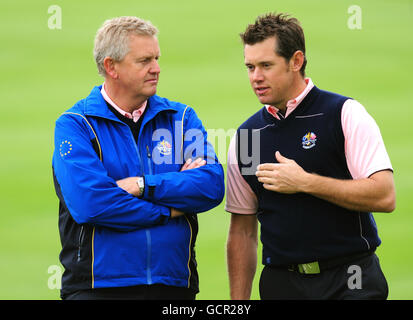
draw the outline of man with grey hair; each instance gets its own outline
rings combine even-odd
[[[207,139],[207,133],[192,107],[156,95],[160,69],[158,62],[160,54],[156,28],[149,22],[136,17],[120,17],[106,21],[96,34],[94,54],[99,72],[105,79],[103,85],[94,87],[89,96],[81,100],[57,119],[55,130],[55,150],[53,156],[53,173],[56,192],[59,199],[59,227],[62,246],[60,260],[65,269],[62,279],[61,299],[194,299],[199,290],[194,247],[198,230],[197,213],[208,211],[220,203],[224,195],[224,182],[223,169]]]

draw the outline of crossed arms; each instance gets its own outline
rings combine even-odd
[[[145,176],[145,184],[157,187],[153,195],[146,194],[140,199],[134,195],[135,191],[132,182],[136,185],[136,178],[124,179],[114,179],[110,177],[104,165],[91,145],[91,141],[94,137],[81,117],[74,115],[63,115],[56,121],[55,138],[55,152],[53,160],[53,169],[57,186],[61,194],[61,199],[68,209],[75,221],[80,224],[85,223],[98,226],[111,228],[121,231],[130,231],[166,223],[170,219],[186,213],[197,213],[207,211],[216,206],[222,201],[224,194],[224,185],[223,170],[210,146],[202,160],[206,160],[212,157],[217,160],[212,163],[196,162],[184,164],[180,171],[163,173]],[[194,112],[188,113],[188,119],[187,123],[189,128],[199,128],[199,132],[204,132],[203,143],[206,149],[208,143],[206,133],[200,121]],[[59,144],[69,137],[74,148],[68,156],[59,156]],[[211,189],[210,184],[216,187]]]
[[[128,178],[121,179],[116,181],[117,185],[122,189],[136,197],[142,196],[139,188],[136,182],[138,177],[126,177]],[[206,160],[200,159],[202,158],[198,158],[192,162],[192,158],[189,158],[184,164],[181,169],[180,172],[187,170],[194,169],[204,166],[206,164]],[[170,218],[175,218],[184,215],[184,212],[174,208],[170,208],[171,211]]]

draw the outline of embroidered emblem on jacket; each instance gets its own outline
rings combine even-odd
[[[72,152],[72,147],[73,147],[70,141],[66,140],[65,140],[63,141],[62,141],[59,147],[59,152],[61,157],[63,158]]]
[[[159,151],[161,154],[166,156],[171,154],[172,152],[172,147],[170,143],[165,140],[163,140],[159,142],[156,147]]]

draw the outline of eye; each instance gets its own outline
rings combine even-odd
[[[149,57],[145,57],[147,58],[142,58],[135,61],[138,63],[143,64],[147,64],[151,62],[151,58]]]
[[[254,70],[254,66],[252,65],[246,65],[247,70],[249,71],[253,71]]]

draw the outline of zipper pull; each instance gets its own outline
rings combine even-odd
[[[151,158],[151,154],[149,150],[149,146],[147,145],[146,144],[147,153],[147,157],[150,158]]]
[[[81,259],[81,248],[83,240],[83,236],[84,226],[82,225],[80,230],[79,237],[78,246],[77,261],[79,262]]]

